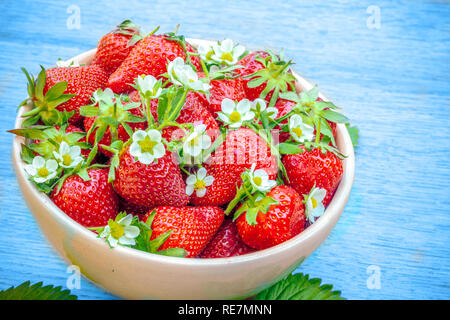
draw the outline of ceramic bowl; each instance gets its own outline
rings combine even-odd
[[[322,217],[299,235],[275,247],[236,257],[211,259],[192,259],[171,257],[148,253],[124,247],[110,249],[106,242],[67,216],[44,194],[39,192],[27,178],[20,155],[21,145],[24,141],[21,137],[15,136],[13,143],[12,159],[19,185],[26,202],[47,239],[68,264],[78,266],[85,277],[100,287],[113,294],[126,299],[232,299],[249,297],[272,284],[297,268],[325,239],[338,220],[343,211],[351,190],[354,176],[354,152],[350,137],[344,125],[337,124],[337,145],[341,152],[347,156],[343,162],[343,176],[335,195]],[[82,63],[89,64],[95,53],[95,48],[70,59]],[[300,75],[296,74],[298,90],[309,90],[313,85]],[[15,128],[20,128],[22,122],[21,111],[16,119]],[[206,40],[187,39],[194,46]],[[321,98],[328,100],[321,94]]]

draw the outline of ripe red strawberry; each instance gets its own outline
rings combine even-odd
[[[230,219],[226,219],[220,228],[212,239],[201,253],[199,257],[202,258],[221,258],[235,256],[252,252],[255,250],[243,243],[239,236],[235,223]]]
[[[109,157],[113,156],[111,152],[104,149],[101,145],[111,146],[111,131],[108,126],[103,136],[99,141],[99,149],[105,156]],[[125,129],[122,124],[119,124],[117,128],[117,139],[126,142],[130,137]],[[126,122],[133,131],[138,130],[143,130],[147,128],[147,122]],[[86,131],[90,130],[97,118],[98,117],[86,117],[84,120],[84,126]],[[141,117],[143,116],[141,111],[139,107],[127,110],[127,112],[134,116]],[[95,144],[95,134],[97,129],[94,129],[92,133],[88,137],[89,142],[93,145]],[[125,109],[117,111],[117,117],[124,117]],[[106,116],[111,117],[110,113],[105,115]],[[118,104],[116,109],[120,109]]]
[[[140,75],[151,75],[158,78],[167,71],[167,67],[168,61],[172,61],[177,57],[181,57],[186,60],[186,55],[181,44],[174,40],[169,40],[167,36],[163,35],[149,35],[138,42],[134,48],[123,62],[109,78],[108,85],[114,92],[121,93],[133,90],[129,84],[134,82],[135,78]],[[200,66],[199,56],[190,56],[191,62],[196,66]],[[193,50],[191,46],[186,45],[187,50]]]
[[[206,195],[203,197],[198,197],[195,191],[191,196],[191,203],[197,206],[205,206],[209,205],[220,206],[229,202],[236,196],[237,188],[242,182],[241,175],[246,169],[250,169],[252,164],[256,164],[255,169],[264,169],[268,174],[271,179],[275,179],[277,174],[277,165],[276,158],[270,153],[270,148],[264,140],[251,129],[242,128],[228,133],[223,144],[218,148],[203,166],[206,170],[208,175],[213,176],[215,182],[210,186],[206,187]]]
[[[264,66],[261,62],[256,60],[257,57],[264,59],[270,56],[268,53],[263,51],[256,51],[247,55],[237,62],[237,65],[240,65],[244,67],[234,70],[235,74],[241,77],[247,76],[252,74],[264,68]],[[262,84],[254,88],[250,88],[246,85],[250,79],[243,79],[244,83],[244,87],[246,95],[249,100],[254,100],[260,97],[261,92],[265,89],[265,84]]]
[[[219,133],[219,127],[214,117],[210,113],[207,108],[209,104],[204,96],[195,92],[188,92],[184,105],[176,121],[178,123],[191,123],[195,125],[204,124],[206,127],[207,132],[213,142]],[[169,141],[176,139],[181,139],[184,135],[184,130],[174,127],[165,127],[162,136]],[[157,119],[157,109],[158,101],[154,98],[151,102],[151,112],[154,118]],[[129,96],[131,102],[140,102],[140,97],[138,91],[132,91]]]
[[[234,79],[222,79],[214,80],[210,81],[211,88],[210,89],[209,104],[208,109],[214,117],[217,117],[216,111],[217,112],[221,111],[221,104],[222,100],[226,98],[230,99],[234,101],[239,101],[246,98],[246,94],[244,88],[244,80],[240,78],[236,78]]]
[[[268,101],[270,101],[275,89],[279,92],[291,91],[295,90],[295,77],[290,73],[289,68],[291,62],[285,62],[279,59],[280,57],[270,52],[257,51],[249,54],[236,63],[244,67],[235,70],[235,75],[244,78],[245,84],[244,86],[248,100],[253,100],[257,98],[264,98]],[[260,84],[255,87],[252,87],[251,83],[256,81]],[[263,62],[257,61],[261,58]]]
[[[68,101],[56,106],[56,110],[69,112],[75,110],[75,114],[68,120],[72,124],[77,124],[82,120],[82,116],[80,115],[78,109],[82,106],[90,104],[90,98],[97,89],[105,89],[108,78],[106,72],[101,68],[97,66],[81,66],[79,67],[60,67],[48,69],[46,72],[46,81],[44,89],[44,96],[48,91],[49,89],[59,82],[63,81],[67,81],[67,89],[63,92],[66,94],[72,94],[76,95]]]
[[[178,166],[172,159],[172,155],[169,151],[162,157],[148,165],[143,164],[135,159],[129,152],[129,146],[120,152],[119,163],[115,173],[115,179],[113,183],[115,189],[118,194],[127,201],[143,207],[153,208],[157,206],[166,205],[180,207],[187,205],[189,198],[185,192],[186,187]]]
[[[98,45],[97,50],[91,65],[98,65],[109,75],[115,71],[125,59],[134,47],[134,44],[129,45],[131,39],[134,34],[139,34],[139,27],[135,25],[130,21],[126,20],[119,25],[112,32],[108,33],[101,38]]]
[[[304,230],[305,218],[304,206],[302,202],[302,198],[292,187],[281,185],[273,188],[267,195],[279,203],[277,204],[271,204],[266,213],[259,211],[256,217],[256,224],[250,225],[247,221],[245,211],[237,218],[236,223],[239,234],[243,242],[253,248],[260,250],[274,246],[290,239]]]
[[[183,207],[179,208],[175,207],[163,206],[148,211],[147,218],[155,209],[156,213],[152,222],[151,227],[152,231],[151,240],[171,230],[171,235],[158,250],[163,250],[171,248],[184,248],[187,252],[187,257],[196,257],[205,247],[220,227],[224,219],[224,213],[220,208],[214,207]]]
[[[85,227],[97,227],[106,225],[109,219],[114,219],[118,212],[119,202],[118,198],[111,185],[108,181],[108,170],[104,169],[88,169],[87,172],[90,178],[90,181],[85,181],[77,175],[73,175],[65,180],[58,194],[56,187],[51,194],[52,201],[64,212],[71,218]]]
[[[308,194],[314,185],[319,188],[324,188],[326,191],[326,195],[324,201],[324,205],[327,206],[331,200],[334,193],[340,182],[343,172],[343,168],[342,161],[333,153],[329,151],[323,153],[320,149],[316,148],[311,149],[310,151],[306,150],[304,146],[299,146],[306,151],[305,152],[293,155],[285,155],[282,161],[285,167],[289,180],[289,185],[297,191],[301,195]]]

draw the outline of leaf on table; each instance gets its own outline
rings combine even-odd
[[[63,290],[61,286],[55,287],[52,285],[43,286],[43,283],[41,282],[31,285],[30,281],[27,281],[16,287],[11,287],[5,290],[0,291],[0,300],[77,300],[77,296],[71,294],[70,290]]]
[[[321,280],[316,278],[309,279],[309,275],[305,275],[302,273],[298,273],[293,275],[292,274],[259,293],[255,298],[255,300],[345,300],[341,295],[340,291],[332,291],[333,287],[327,284],[321,285]]]

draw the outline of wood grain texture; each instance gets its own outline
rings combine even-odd
[[[295,69],[316,83],[351,119],[360,129],[360,144],[356,153],[356,178],[349,202],[342,217],[328,238],[299,269],[332,284],[350,299],[450,299],[450,142],[450,19],[450,4],[446,1],[287,1],[272,7],[270,1],[214,1],[208,2],[190,1],[188,5],[180,5],[178,1],[104,1],[0,1],[0,106],[1,110],[0,159],[0,289],[29,280],[64,286],[68,276],[65,263],[57,256],[43,237],[22,198],[13,173],[10,155],[12,136],[5,131],[13,126],[16,107],[26,94],[25,78],[20,71],[21,65],[36,74],[40,64],[48,68],[59,58],[68,58],[95,46],[100,37],[120,21],[130,18],[148,31],[160,24],[163,31],[171,31],[178,22],[185,36],[219,40],[230,37],[250,47],[284,48],[286,56],[295,58]],[[84,279],[80,289],[73,292],[82,299],[115,299],[110,295]],[[81,9],[81,30],[66,28],[67,8],[75,4]],[[367,268],[371,265],[379,266],[381,271],[381,288],[375,291],[367,288]],[[379,29],[369,29],[366,24],[369,15],[365,10],[373,4],[380,8],[381,25]]]

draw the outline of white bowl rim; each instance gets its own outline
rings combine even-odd
[[[333,218],[339,219],[347,201],[353,184],[355,166],[354,151],[351,139],[344,124],[337,124],[338,133],[343,142],[346,157],[343,161],[344,172],[340,183],[334,195],[332,200],[322,216],[318,220],[296,236],[284,242],[269,248],[242,255],[222,258],[191,258],[173,257],[150,253],[126,247],[120,246],[110,250],[118,250],[118,254],[125,255],[125,254],[149,261],[168,263],[176,265],[220,265],[237,264],[252,261],[256,261],[262,257],[266,258],[270,256],[297,246],[315,234],[326,230],[329,223],[332,223]],[[15,136],[13,142],[12,158],[17,165],[16,175],[23,175],[27,187],[40,199],[50,215],[61,224],[66,225],[76,233],[81,233],[94,241],[100,241],[104,242],[105,248],[109,248],[105,241],[97,237],[97,235],[80,224],[73,220],[51,201],[49,196],[39,191],[34,184],[29,181],[24,170],[24,163],[20,157],[21,145],[24,140],[21,136]],[[297,78],[297,83],[304,89],[308,90],[314,87],[312,83],[297,73],[293,71],[294,76]],[[67,60],[69,61],[79,61],[91,56],[95,53],[96,47]],[[23,107],[18,112],[15,123],[15,128],[20,128],[21,124],[23,120],[21,116],[24,112]],[[188,38],[186,40],[193,45],[195,45],[201,42],[209,43],[211,41],[207,40]],[[318,95],[325,101],[330,101],[321,93]],[[343,209],[339,210],[339,205],[342,205]]]

